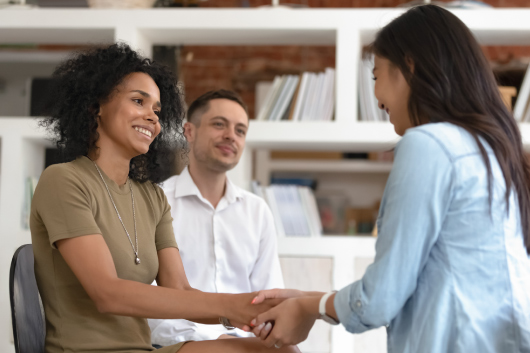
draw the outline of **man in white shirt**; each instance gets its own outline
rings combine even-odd
[[[169,178],[162,186],[171,207],[174,231],[188,280],[192,287],[207,292],[242,293],[283,287],[283,281],[277,253],[277,240],[272,214],[264,200],[232,184],[225,173],[237,165],[245,145],[245,139],[248,128],[248,116],[246,106],[236,93],[226,90],[209,91],[192,103],[188,110],[188,121],[184,126],[184,133],[189,145],[189,164],[180,175]],[[232,338],[228,334],[247,337],[251,334],[238,330],[229,331],[220,325],[203,325],[184,320],[149,320],[153,344],[164,346],[187,340],[201,340],[223,338]]]

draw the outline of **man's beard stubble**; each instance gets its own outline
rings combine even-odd
[[[214,170],[217,172],[223,173],[228,171],[232,169],[236,166],[238,162],[230,163],[226,163],[216,158],[207,152],[197,150],[199,149],[194,149],[193,152],[197,161],[206,166],[210,169]]]

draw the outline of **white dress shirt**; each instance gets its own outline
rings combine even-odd
[[[230,293],[244,293],[266,289],[283,287],[283,280],[277,252],[277,239],[272,213],[263,199],[234,185],[227,178],[225,194],[215,209],[202,195],[190,175],[187,166],[180,175],[171,177],[163,183],[162,187],[170,204],[175,236],[188,280],[192,287],[207,292]],[[149,324],[152,331],[152,343],[164,346],[183,341],[195,340],[216,339],[222,334],[230,332],[220,325],[203,325],[184,320],[160,320],[150,319]],[[245,332],[237,329],[237,335],[248,336]]]

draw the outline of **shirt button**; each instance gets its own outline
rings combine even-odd
[[[356,301],[356,305],[359,309],[362,305],[362,304],[360,300],[358,300]]]

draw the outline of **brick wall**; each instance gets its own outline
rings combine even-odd
[[[212,89],[225,88],[231,89],[239,93],[247,104],[249,109],[249,116],[254,118],[255,86],[258,81],[272,81],[275,75],[288,74],[298,74],[304,71],[322,71],[327,67],[335,67],[335,46],[194,46],[184,46],[181,51],[179,66],[179,80],[183,82],[186,94],[186,100],[188,104],[205,92]]]
[[[184,84],[186,95],[186,100],[188,104],[206,91],[219,88],[232,89],[240,94],[249,107],[249,114],[252,119],[255,115],[254,103],[255,99],[255,84],[260,81],[272,81],[275,75],[286,74],[298,74],[304,71],[322,71],[327,67],[335,67],[335,46],[183,46],[180,51],[178,72],[180,81]],[[313,7],[392,7],[409,1],[397,0],[283,0],[279,3],[302,4]],[[505,63],[515,58],[530,57],[530,47],[506,47],[490,46],[484,48],[484,52],[490,60]],[[246,6],[253,7],[271,4],[271,0],[210,0],[197,2],[202,7],[237,7]],[[530,0],[488,0],[484,2],[497,7],[530,7]]]

